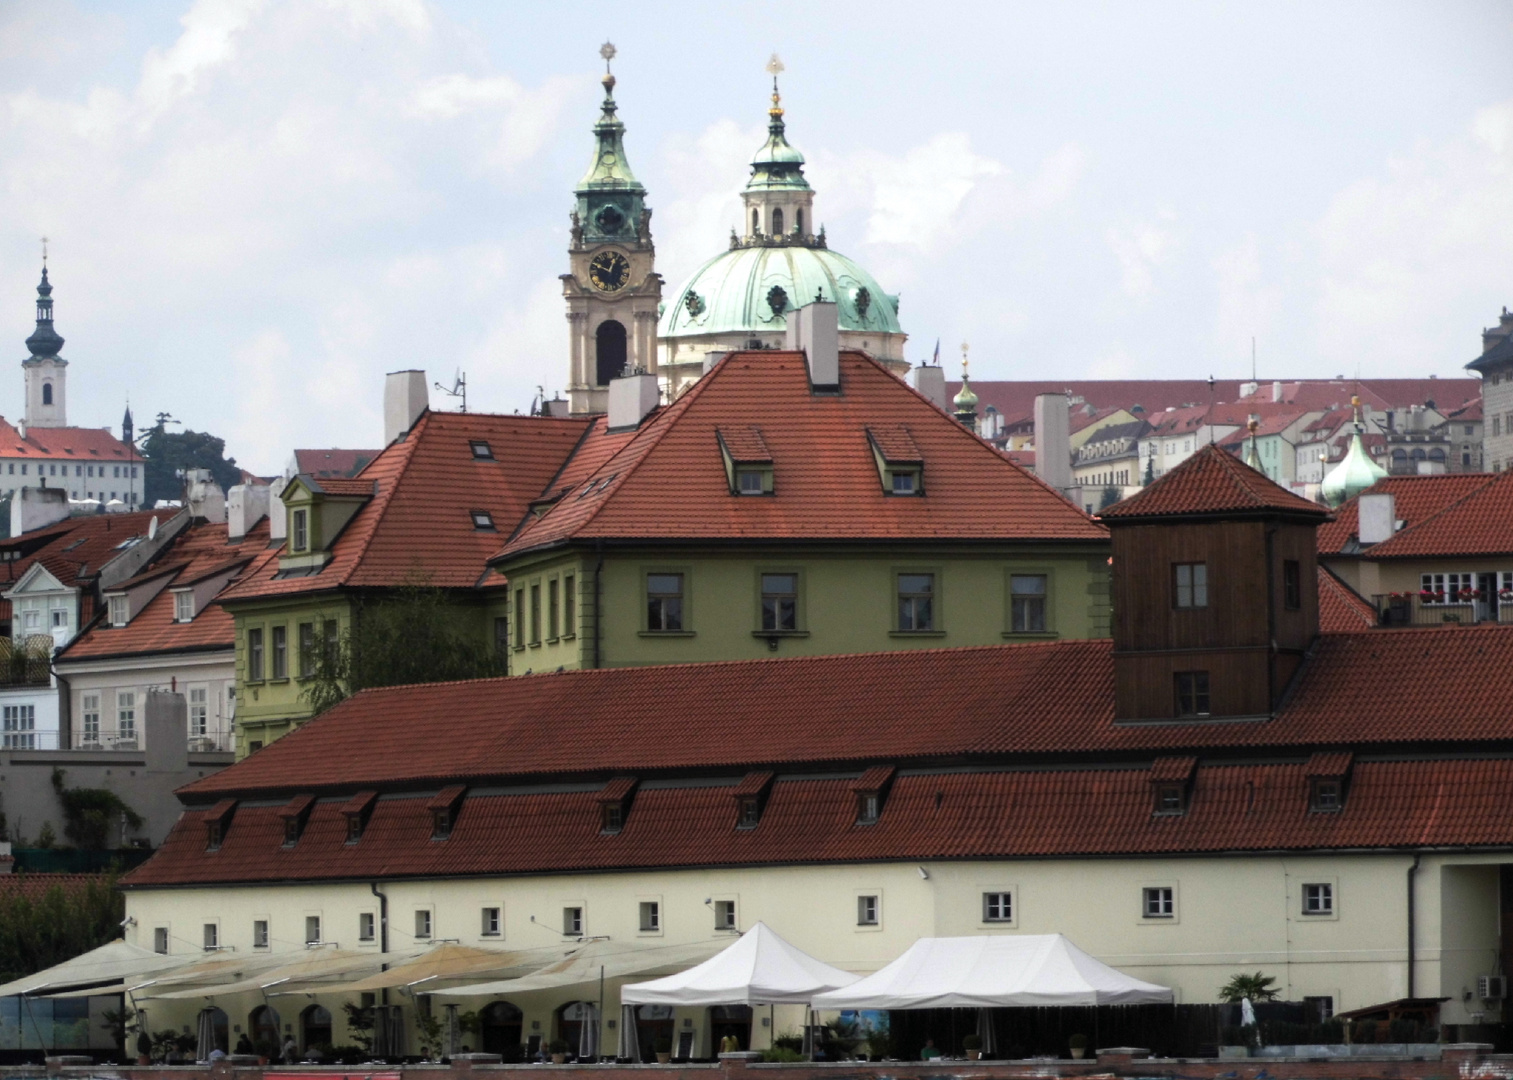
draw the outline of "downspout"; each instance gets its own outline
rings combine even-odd
[[[380,900],[380,952],[386,954],[388,950],[388,909],[387,896],[379,891],[375,882],[370,882],[370,889],[372,894]]]
[[[595,583],[595,623],[593,643],[593,668],[598,669],[601,665],[602,615],[602,575],[604,564],[603,545],[602,540],[596,540],[595,547],[596,554]]]
[[[1275,592],[1274,544],[1276,525],[1268,524],[1265,528],[1265,549],[1266,571],[1268,648],[1267,667],[1267,682],[1268,692],[1267,709],[1268,713],[1275,713],[1278,703],[1275,683],[1276,679],[1277,642]]]
[[[1412,999],[1415,995],[1415,878],[1421,862],[1421,853],[1416,852],[1406,874],[1407,904],[1407,965],[1406,996]]]

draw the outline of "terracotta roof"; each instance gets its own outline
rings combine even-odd
[[[745,426],[723,426],[717,429],[718,435],[733,461],[745,463],[772,462],[772,456],[761,436],[760,430],[755,424]]]
[[[1169,756],[1157,758],[1150,770],[1149,779],[1153,782],[1185,782],[1191,779],[1198,765],[1198,759],[1194,756]]]
[[[382,452],[376,449],[370,450],[334,449],[295,449],[294,456],[297,472],[320,479],[335,477],[352,477]]]
[[[1473,378],[1431,379],[1410,379],[1363,379],[1308,380],[1282,383],[1282,402],[1313,408],[1349,408],[1352,396],[1359,396],[1363,404],[1377,411],[1397,410],[1433,401],[1438,409],[1447,411],[1458,407],[1481,393],[1481,380]],[[1263,382],[1253,397],[1265,403],[1273,400],[1272,382]]]
[[[1484,417],[1483,402],[1482,396],[1478,396],[1458,409],[1451,411],[1448,418],[1457,422],[1483,421]]]
[[[123,627],[114,627],[100,621],[70,642],[58,656],[58,663],[107,657],[234,648],[234,623],[231,615],[216,600],[203,605],[190,622],[176,622],[173,588],[236,568],[234,580],[255,574],[277,557],[277,549],[268,547],[269,523],[264,517],[240,544],[228,544],[226,524],[196,523],[182,531],[150,571],[151,575],[172,574],[174,579]]]
[[[20,896],[33,901],[39,900],[54,888],[61,888],[65,893],[81,891],[92,886],[102,887],[106,886],[106,875],[83,873],[43,873],[23,872],[0,874],[0,897]]]
[[[984,410],[991,405],[1011,421],[1032,415],[1035,396],[1048,393],[1065,393],[1071,398],[1079,397],[1103,414],[1121,408],[1131,409],[1140,406],[1146,419],[1154,421],[1155,415],[1167,409],[1188,406],[1207,406],[1211,400],[1236,401],[1240,395],[1241,380],[1217,380],[1211,392],[1207,380],[1045,380],[979,381],[974,379],[972,385]],[[948,382],[946,393],[948,401],[960,388],[960,382]]]
[[[573,491],[517,530],[498,558],[579,539],[655,540],[762,539],[1102,540],[1105,530],[1032,475],[1014,465],[866,355],[841,353],[842,395],[813,395],[801,353],[765,351],[730,354],[676,401],[652,415],[630,437],[609,435],[597,424],[574,456],[591,455],[599,464],[591,471],[568,465]],[[732,497],[716,442],[716,429],[760,425],[763,442],[773,455],[775,494],[760,499]],[[868,442],[867,430],[904,427],[924,460],[925,496],[898,498],[883,491]],[[625,440],[608,449],[598,445],[614,437]]]
[[[1327,509],[1290,493],[1259,472],[1242,463],[1218,445],[1205,447],[1134,495],[1102,511],[1104,519],[1129,519],[1163,516],[1242,513],[1252,511],[1273,511],[1322,518],[1328,515]]]
[[[1513,471],[1496,475],[1455,502],[1423,520],[1402,529],[1389,539],[1368,549],[1367,556],[1372,559],[1505,555],[1513,552]]]
[[[1391,476],[1383,478],[1362,494],[1391,493],[1394,497],[1394,511],[1396,518],[1405,522],[1405,527],[1416,525],[1490,482],[1494,478],[1487,474],[1464,473],[1430,476]],[[1318,532],[1318,550],[1321,555],[1339,554],[1351,547],[1358,530],[1358,495],[1336,509],[1333,519],[1320,525]]]
[[[1317,570],[1318,578],[1319,618],[1320,630],[1325,633],[1344,633],[1355,632],[1377,626],[1379,619],[1373,606],[1321,564]]]
[[[332,546],[332,559],[315,575],[278,579],[278,560],[271,560],[222,595],[223,601],[324,591],[341,587],[381,587],[399,584],[419,571],[436,587],[468,588],[477,585],[487,574],[486,558],[499,548],[501,535],[516,524],[555,477],[591,422],[585,419],[426,412],[406,436],[386,449],[355,478],[315,481],[321,488],[336,494],[370,494]],[[471,508],[489,511],[500,532],[475,529],[470,513]],[[470,444],[475,439],[489,442],[493,458],[474,458]]]
[[[121,546],[134,538],[144,538],[152,519],[157,517],[161,527],[177,514],[177,510],[166,509],[119,514],[94,514],[67,519],[54,525],[0,541],[0,548],[27,552],[20,559],[5,564],[5,579],[0,582],[0,589],[7,590],[27,572],[33,563],[39,563],[66,587],[77,587],[82,577],[92,579],[104,564],[125,549]]]
[[[915,463],[924,461],[924,455],[911,437],[908,428],[903,426],[869,425],[866,430],[868,435],[881,454],[884,460],[891,463]]]
[[[0,416],[0,458],[39,458],[51,461],[75,461],[86,463],[105,461],[116,462],[142,462],[140,453],[113,435],[109,429],[66,427],[28,427],[26,438],[22,438],[19,429]]]
[[[348,844],[345,820],[335,802],[317,803],[298,843],[286,849],[279,806],[263,804],[241,808],[217,852],[206,853],[203,827],[183,816],[153,858],[124,878],[126,887],[248,881],[370,879],[618,869],[842,862],[883,859],[975,858],[1379,848],[1504,846],[1513,841],[1513,822],[1501,809],[1513,795],[1513,759],[1357,761],[1343,808],[1330,814],[1307,812],[1308,764],[1303,760],[1257,764],[1207,764],[1196,769],[1187,813],[1153,816],[1146,763],[1091,769],[957,772],[898,776],[877,823],[859,826],[849,781],[795,775],[776,779],[756,828],[737,829],[731,786],[642,787],[618,834],[602,833],[597,789],[476,795],[463,800],[449,839],[435,842],[423,799],[379,799],[360,841]]]
[[[1305,775],[1311,778],[1341,778],[1347,775],[1351,770],[1354,755],[1348,751],[1324,751],[1314,753],[1307,763]]]

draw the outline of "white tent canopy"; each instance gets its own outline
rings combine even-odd
[[[105,990],[106,984],[118,984],[145,974],[181,966],[197,957],[193,955],[172,955],[160,954],[118,939],[50,968],[0,986],[0,997],[24,994],[48,993],[91,986],[101,986],[100,994],[120,992],[120,985]]]
[[[812,1002],[816,1009],[911,1009],[1158,1004],[1174,1002],[1173,990],[1133,978],[1089,956],[1061,934],[1044,935],[1004,935],[918,939],[904,954],[877,972],[847,987],[817,996]]]
[[[814,995],[855,983],[858,976],[821,962],[791,945],[760,921],[727,948],[706,961],[680,973],[652,981],[622,986],[620,996],[623,1004],[695,1005],[706,1006],[774,1004],[808,1004]]]

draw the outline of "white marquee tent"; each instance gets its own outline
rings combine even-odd
[[[860,977],[821,962],[791,945],[760,921],[727,948],[706,961],[680,973],[668,977],[621,987],[622,1004],[692,1005],[697,1006],[778,1004],[808,1004],[816,994],[850,985]]]
[[[872,975],[843,988],[818,995],[811,1002],[816,1009],[902,1009],[1169,1004],[1175,1000],[1171,989],[1135,979],[1093,958],[1060,934],[921,938],[898,958]]]

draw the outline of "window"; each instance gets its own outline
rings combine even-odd
[[[129,604],[128,597],[121,595],[113,595],[108,598],[108,616],[110,623],[113,627],[125,627],[129,620]]]
[[[858,794],[858,801],[857,824],[873,824],[878,821],[880,813],[880,795],[876,792],[866,792]]]
[[[1464,573],[1426,573],[1421,575],[1421,600],[1425,603],[1469,603],[1475,598],[1464,594],[1475,592],[1475,575],[1469,572]]]
[[[563,620],[562,633],[564,637],[574,636],[576,632],[576,579],[574,575],[565,575],[563,579]]]
[[[475,510],[470,511],[473,527],[477,530],[491,531],[495,530],[495,525],[491,513],[486,510]]]
[[[684,575],[680,573],[647,574],[647,630],[655,632],[683,631],[684,627],[683,611],[684,589]]]
[[[1310,782],[1310,810],[1314,812],[1337,812],[1343,807],[1343,790],[1342,781],[1337,778],[1313,778]]]
[[[560,635],[560,583],[558,579],[554,578],[548,582],[548,640],[556,640]]]
[[[530,641],[532,645],[539,645],[541,641],[541,589],[539,583],[533,583],[530,587]]]
[[[1303,884],[1302,895],[1303,900],[1302,909],[1302,915],[1330,915],[1334,914],[1333,893],[1333,885],[1329,883]]]
[[[1197,717],[1206,716],[1210,714],[1209,674],[1206,670],[1195,672],[1180,672],[1175,674],[1177,715],[1181,717]]]
[[[361,912],[359,916],[359,928],[358,937],[360,941],[371,941],[375,940],[376,920],[373,912]]]
[[[283,846],[287,848],[295,846],[300,838],[302,826],[300,816],[284,817],[285,834]]]
[[[100,704],[101,698],[98,693],[81,695],[81,728],[83,743],[98,743],[100,739]]]
[[[36,749],[35,716],[35,706],[31,704],[24,705],[7,705],[3,707],[3,720],[0,720],[0,744],[6,749]]]
[[[737,490],[740,495],[764,495],[764,471],[759,469],[738,469],[737,474]]]
[[[1012,897],[1010,892],[984,892],[982,896],[984,922],[1011,922],[1013,917],[1012,912]]]
[[[298,647],[299,673],[302,678],[311,676],[314,672],[316,665],[315,642],[315,631],[313,623],[304,622],[299,624],[297,629]]]
[[[265,920],[254,920],[252,932],[252,944],[254,948],[269,948],[270,943],[269,936],[269,922]]]
[[[247,681],[261,681],[264,676],[264,648],[263,631],[260,627],[247,630]]]
[[[453,817],[451,809],[438,809],[433,812],[433,825],[432,840],[444,840],[449,838],[453,827]]]
[[[117,697],[117,720],[118,736],[123,740],[134,739],[136,735],[135,728],[135,691],[119,691]]]
[[[605,833],[618,833],[623,828],[624,818],[624,808],[622,803],[604,803],[601,808],[601,831]]]
[[[935,589],[935,574],[899,574],[898,579],[898,630],[905,632],[933,631],[935,627],[933,600]]]
[[[563,934],[567,936],[581,936],[583,932],[583,908],[576,907],[564,907],[563,912]]]
[[[1045,632],[1046,625],[1047,575],[1011,575],[1010,582],[1012,631],[1018,633]]]
[[[218,819],[207,822],[207,851],[215,851],[219,849],[224,837],[224,819]]]
[[[639,925],[640,931],[646,933],[661,931],[660,916],[660,904],[655,901],[641,901],[639,905]]]
[[[1143,917],[1148,918],[1173,918],[1175,914],[1174,899],[1174,889],[1170,887],[1148,887],[1143,889]]]
[[[339,624],[335,619],[321,621],[321,630],[323,641],[323,655],[326,663],[334,665],[338,659],[339,649]]]
[[[1290,610],[1299,610],[1301,606],[1301,572],[1300,563],[1296,560],[1284,560],[1283,567],[1284,606]]]
[[[193,592],[187,590],[174,593],[174,621],[180,623],[189,623],[195,618],[195,601]]]
[[[487,441],[479,440],[470,440],[470,447],[473,459],[486,460],[492,460],[494,456],[490,445]]]
[[[321,943],[321,919],[319,915],[307,915],[305,919],[305,935],[304,939],[306,944]]]
[[[759,799],[753,796],[741,798],[738,811],[738,828],[754,828],[759,824],[760,816],[760,804]]]
[[[1333,1009],[1333,996],[1304,996],[1302,1000],[1311,1018],[1318,1023],[1322,1023],[1332,1018],[1334,1014]]]
[[[283,624],[272,627],[271,634],[271,675],[273,679],[283,679],[287,677],[287,628]]]
[[[1177,783],[1164,783],[1156,785],[1154,812],[1159,815],[1179,815],[1185,812],[1185,785]]]
[[[349,813],[346,815],[347,831],[346,843],[357,843],[361,838],[364,826],[362,813]]]
[[[205,737],[208,732],[208,689],[204,687],[191,687],[188,692],[188,728],[190,737]]]
[[[879,926],[879,898],[875,893],[857,896],[857,926]]]
[[[716,900],[714,904],[715,926],[716,930],[738,930],[736,907],[736,902],[732,900]]]
[[[502,929],[501,909],[497,907],[484,907],[481,912],[481,936],[501,936]]]
[[[308,508],[292,510],[290,520],[291,550],[297,552],[307,551],[309,547]]]
[[[427,909],[421,909],[414,912],[415,934],[415,940],[428,941],[432,938],[432,912]]]
[[[61,609],[54,609],[51,613],[51,624],[53,628],[66,628],[68,625],[68,610],[59,608]]]
[[[524,589],[516,589],[514,600],[514,646],[518,649],[523,649],[525,645],[524,604]]]
[[[213,951],[217,950],[219,946],[218,933],[218,924],[214,923],[205,923],[203,926],[203,947],[204,951]]]
[[[893,495],[914,495],[918,493],[917,474],[911,470],[895,470],[890,472],[890,490]]]
[[[169,951],[169,931],[167,927],[155,927],[153,934],[153,948],[155,953],[160,954],[167,954]]]
[[[797,574],[765,574],[761,574],[761,626],[764,631],[792,631],[797,629]]]
[[[1186,564],[1174,564],[1173,570],[1174,590],[1174,606],[1180,609],[1206,608],[1208,600],[1206,563],[1188,563]]]

